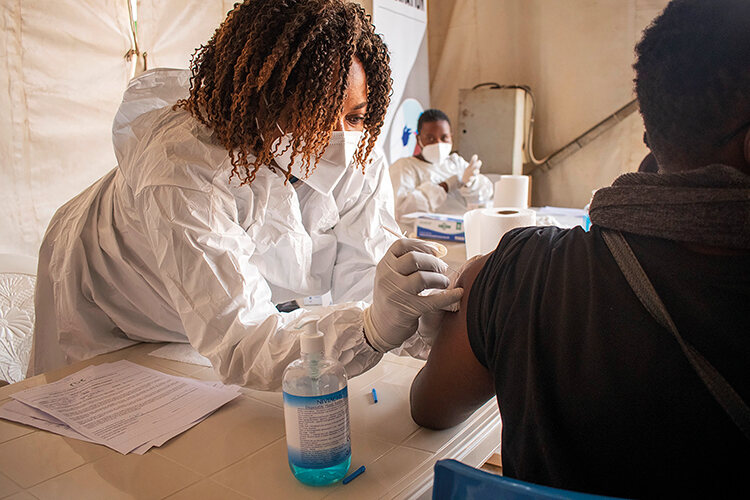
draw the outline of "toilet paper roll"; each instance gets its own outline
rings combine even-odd
[[[495,207],[507,207],[528,208],[529,190],[529,176],[521,175],[501,175],[500,180],[495,183],[494,204]]]
[[[511,229],[519,227],[534,226],[536,222],[536,214],[533,210],[514,207],[497,207],[493,208],[479,209],[467,212],[464,216],[465,242],[467,259],[493,251],[497,246],[503,235]]]

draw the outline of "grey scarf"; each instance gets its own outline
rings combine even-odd
[[[740,249],[750,249],[750,176],[735,168],[723,165],[711,165],[706,167],[678,173],[628,173],[617,178],[611,187],[600,189],[596,192],[590,206],[590,217],[592,224],[625,232],[683,242],[697,243],[712,246]]]

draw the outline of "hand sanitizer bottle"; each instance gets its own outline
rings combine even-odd
[[[317,317],[302,324],[303,332],[300,337],[301,358],[290,363],[284,372],[282,380],[286,434],[289,465],[295,477],[303,483],[315,486],[331,484],[344,478],[351,464],[351,448],[346,370],[337,360],[325,357],[323,334],[317,331]]]

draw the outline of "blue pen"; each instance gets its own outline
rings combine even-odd
[[[342,482],[343,484],[347,484],[360,475],[366,470],[364,465],[355,470],[352,474],[351,474],[344,478]]]
[[[378,403],[378,399],[376,390],[373,388],[371,392],[372,393],[373,401],[374,403]]]

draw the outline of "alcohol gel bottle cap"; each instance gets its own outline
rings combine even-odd
[[[300,348],[302,354],[307,354],[324,353],[325,349],[323,334],[317,330],[317,318],[312,318],[301,325],[300,325],[303,332],[300,337]]]

